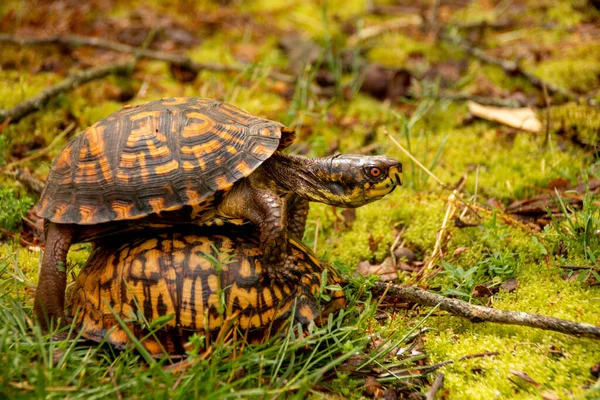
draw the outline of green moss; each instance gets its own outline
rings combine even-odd
[[[568,138],[590,146],[597,146],[600,142],[600,112],[597,107],[584,106],[573,103],[569,103],[564,105],[551,108],[551,127],[553,131],[559,134],[564,135]]]
[[[394,68],[409,67],[409,57],[415,55],[424,56],[428,63],[432,64],[444,60],[453,59],[456,53],[450,51],[443,45],[431,44],[416,40],[410,37],[400,33],[387,33],[380,37],[369,52],[368,57],[370,61]],[[416,66],[421,69],[427,68],[425,64]]]
[[[38,94],[47,87],[58,82],[60,77],[51,73],[33,74],[23,73],[22,71],[8,70],[0,70],[0,79],[3,83],[0,87],[0,108],[11,108],[23,101]]]
[[[427,336],[426,349],[435,355],[433,361],[457,360],[455,364],[444,368],[442,372],[446,374],[445,388],[449,390],[452,397],[475,399],[488,397],[497,398],[529,398],[538,396],[545,391],[552,391],[561,396],[574,396],[579,399],[586,391],[585,387],[593,382],[589,369],[600,356],[600,343],[587,339],[577,339],[561,334],[528,328],[495,324],[476,324],[454,317],[435,318],[435,326],[440,330]],[[597,289],[575,287],[557,276],[558,272],[555,268],[541,267],[537,264],[525,264],[519,279],[519,288],[513,293],[504,293],[494,299],[494,308],[530,312],[599,325],[598,313]],[[526,384],[519,389],[508,379],[519,380],[509,370],[523,371],[545,387],[539,390]],[[497,356],[458,361],[461,356],[483,352],[501,352]]]
[[[546,61],[532,70],[533,73],[543,79],[556,85],[581,93],[586,93],[592,91],[598,86],[600,71],[600,59],[559,59]]]
[[[0,190],[0,204],[2,204],[0,211],[0,227],[5,230],[10,231],[15,230],[20,223],[22,217],[33,204],[33,200],[29,196],[17,194],[12,188],[2,187]]]

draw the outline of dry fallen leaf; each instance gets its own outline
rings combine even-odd
[[[508,280],[501,285],[500,286],[501,289],[508,292],[513,292],[519,286],[519,282],[514,278],[509,278]]]
[[[515,128],[535,133],[541,132],[542,124],[537,117],[534,111],[530,108],[510,108],[487,106],[482,105],[472,101],[468,101],[468,111],[477,117],[503,124]]]
[[[398,278],[397,270],[392,261],[391,257],[387,257],[381,264],[375,265],[371,265],[369,261],[363,261],[358,264],[356,270],[357,272],[366,277],[367,277],[371,274],[375,274],[380,275],[381,281],[389,281],[394,280]]]
[[[383,387],[374,377],[370,376],[368,376],[365,380],[364,394],[370,397],[375,398],[380,398],[384,395]]]

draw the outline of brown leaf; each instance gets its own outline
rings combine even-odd
[[[301,74],[307,65],[311,65],[318,60],[323,50],[318,44],[302,37],[302,36],[293,34],[284,36],[279,39],[279,46],[288,54],[288,68],[296,74]]]
[[[375,251],[383,239],[382,235],[381,237],[380,235],[376,240],[375,238],[371,233],[368,240],[368,242],[369,248],[371,252]]]
[[[568,179],[562,178],[556,178],[547,183],[547,187],[548,189],[553,190],[557,189],[560,190],[565,190],[571,187],[570,182]]]
[[[245,62],[250,62],[252,63],[257,61],[259,53],[256,44],[252,43],[239,43],[233,46],[232,50],[234,54],[240,61]]]
[[[389,387],[385,392],[383,398],[385,400],[396,400],[398,399],[398,395],[395,388],[393,387]]]
[[[542,399],[545,400],[561,400],[561,399],[558,395],[553,392],[544,392],[540,394]]]
[[[598,363],[597,363],[589,369],[592,376],[598,379],[599,377],[600,379],[600,362]]]
[[[416,261],[416,256],[414,252],[409,248],[405,247],[397,247],[394,251],[394,256],[396,257],[397,261],[403,261],[410,264],[411,263],[415,261]]]
[[[168,66],[173,77],[178,81],[182,83],[186,83],[193,82],[196,78],[198,74],[198,71],[189,67],[185,65],[172,63]]]
[[[368,261],[363,261],[358,264],[356,270],[357,272],[366,277],[372,274],[379,275],[382,281],[389,281],[394,280],[398,278],[398,276],[396,268],[393,264],[391,257],[387,257],[383,263],[379,264],[373,265]]]
[[[356,209],[352,208],[345,208],[341,213],[342,216],[344,220],[344,223],[349,226],[350,225],[356,220]]]
[[[439,78],[440,87],[446,88],[455,84],[464,74],[468,65],[468,59],[462,59],[460,60],[451,60],[443,62],[433,66],[424,74],[422,78],[435,83]]]
[[[365,380],[364,394],[370,397],[375,398],[380,398],[384,396],[383,386],[372,376],[368,376]]]
[[[390,69],[378,64],[371,64],[364,69],[362,73],[362,84],[360,91],[368,94],[380,100],[388,99],[393,102],[402,97],[408,96],[412,76],[409,71],[402,69]]]
[[[453,253],[453,257],[457,257],[467,251],[469,249],[466,247],[459,247],[455,249]]]
[[[476,298],[491,297],[493,294],[489,288],[483,285],[476,285],[473,289],[472,297]]]
[[[500,286],[501,289],[507,292],[513,292],[519,285],[518,281],[514,278],[510,278]]]
[[[542,125],[535,113],[532,109],[527,107],[523,108],[511,108],[487,106],[482,105],[472,101],[468,101],[468,108],[469,112],[478,117],[503,124],[515,128],[530,132],[537,133],[541,131]]]

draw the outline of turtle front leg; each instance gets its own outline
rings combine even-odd
[[[305,230],[307,217],[309,209],[309,201],[306,199],[296,195],[292,195],[287,202],[287,219],[288,233],[301,240],[302,240]]]
[[[256,209],[251,214],[249,219],[257,226],[260,232],[260,240],[263,253],[264,264],[267,270],[267,274],[272,278],[280,278],[286,275],[285,260],[286,256],[288,220],[287,206],[285,201],[275,194],[267,191],[256,190],[253,196],[253,205]]]
[[[268,275],[272,278],[280,278],[287,275],[285,264],[287,241],[288,215],[286,201],[275,193],[265,188],[253,188],[246,186],[240,186],[228,194],[219,207],[218,214],[231,218],[243,218],[250,221],[259,229],[261,246],[264,262]]]
[[[34,312],[36,316],[43,328],[48,328],[52,322],[56,322],[59,318],[64,320],[64,308],[66,281],[66,257],[75,233],[75,227],[68,225],[64,225],[46,222],[45,245],[45,249],[42,260],[34,304]]]

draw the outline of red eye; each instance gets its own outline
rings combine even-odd
[[[382,172],[380,168],[374,167],[373,167],[369,169],[369,172],[372,177],[378,177],[380,176]]]

